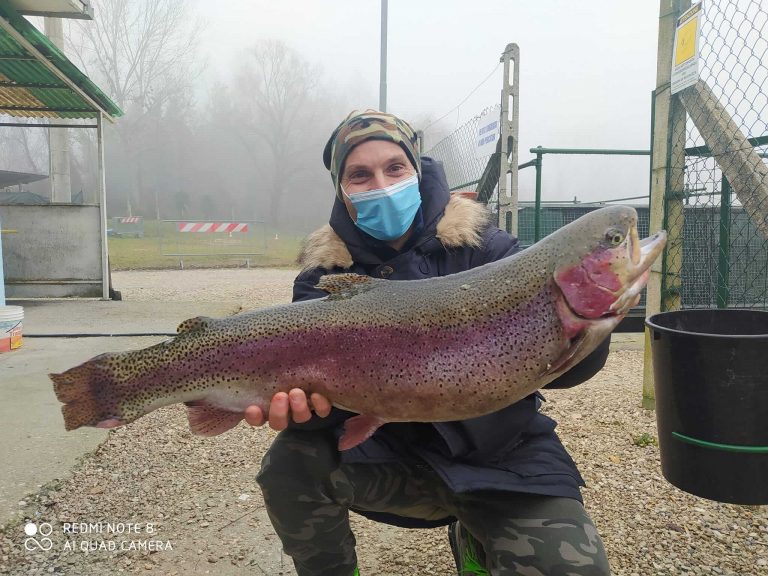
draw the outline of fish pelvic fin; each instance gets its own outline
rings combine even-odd
[[[379,427],[387,422],[379,417],[368,415],[357,415],[346,420],[344,424],[344,434],[340,437],[337,448],[341,451],[350,449],[360,444],[372,436]]]
[[[319,289],[329,293],[329,299],[347,299],[364,292],[368,291],[374,287],[376,282],[382,281],[368,276],[351,273],[337,274],[325,275],[320,278],[316,286]]]
[[[64,404],[61,408],[66,430],[70,431],[84,426],[94,426],[104,428],[110,428],[126,424],[117,412],[117,407],[114,400],[119,397],[117,389],[117,384],[111,376],[98,361],[102,357],[109,356],[105,354],[60,374],[48,374],[53,382],[54,392],[58,400]]]
[[[202,316],[195,317],[185,320],[179,324],[176,331],[179,334],[200,330],[208,327],[215,321],[213,318]]]
[[[193,434],[208,437],[217,435],[227,431],[233,428],[243,419],[244,415],[242,412],[234,412],[213,406],[203,401],[196,401],[192,402],[186,402],[189,427]]]

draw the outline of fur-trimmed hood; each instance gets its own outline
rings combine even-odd
[[[446,204],[443,214],[436,223],[433,234],[446,250],[468,246],[476,248],[480,246],[484,228],[488,225],[490,214],[484,206],[470,199],[457,195],[452,195]],[[344,269],[350,268],[353,264],[353,257],[346,244],[329,223],[307,236],[297,262],[306,270],[319,267],[328,270],[338,267]]]

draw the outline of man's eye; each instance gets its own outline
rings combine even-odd
[[[363,179],[367,177],[367,174],[364,172],[354,172],[349,176],[350,180],[358,180]]]
[[[390,172],[399,172],[403,171],[405,167],[401,164],[397,164],[390,167]]]

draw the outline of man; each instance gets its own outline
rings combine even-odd
[[[331,406],[326,398],[296,389],[273,397],[268,416],[270,426],[281,431],[264,458],[258,478],[271,521],[300,576],[351,576],[358,573],[354,537],[349,527],[348,510],[398,526],[431,527],[450,524],[449,533],[459,574],[604,575],[610,572],[602,543],[582,504],[579,488],[584,483],[554,431],[556,422],[538,412],[541,396],[537,393],[495,413],[465,421],[436,423],[389,423],[360,445],[340,453],[335,444],[349,413]],[[440,163],[420,156],[413,128],[395,116],[371,110],[351,114],[333,133],[322,155],[337,190],[329,224],[309,236],[299,260],[305,267],[294,282],[294,302],[326,296],[316,285],[322,275],[349,272],[399,281],[455,274],[518,252],[517,240],[489,224],[486,208],[470,200],[451,195]],[[569,387],[587,380],[604,365],[608,350],[608,339],[595,352],[548,387]],[[246,411],[246,421],[256,426],[266,423],[263,412],[254,405]],[[369,358],[374,370],[377,357]]]

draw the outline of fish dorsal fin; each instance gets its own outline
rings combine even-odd
[[[208,327],[214,322],[213,318],[202,316],[191,318],[184,321],[177,327],[177,333],[180,334],[203,329]]]
[[[329,293],[329,299],[343,299],[350,298],[357,294],[370,290],[378,280],[368,276],[351,273],[323,275],[315,287]]]

